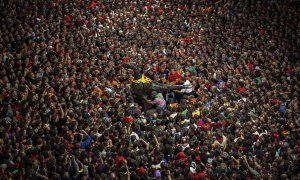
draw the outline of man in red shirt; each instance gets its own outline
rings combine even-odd
[[[176,72],[174,68],[172,68],[168,76],[169,83],[170,82],[174,82],[179,79],[181,78],[181,76],[179,72],[177,70]]]
[[[188,176],[189,176],[194,180],[200,180],[201,178],[205,178],[206,177],[206,173],[204,172],[200,166],[198,166],[194,172],[190,171],[188,174]]]

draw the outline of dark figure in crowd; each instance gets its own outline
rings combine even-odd
[[[0,179],[173,179],[287,179],[294,180],[299,179],[300,124],[299,99],[300,66],[299,55],[299,1],[292,0],[142,0],[0,0],[1,11],[0,42]],[[173,85],[189,85],[186,89],[162,91],[152,88],[142,88],[146,95],[136,98],[130,89],[132,80],[137,80],[136,73],[123,67],[123,61],[134,63],[140,74],[150,78],[152,85],[157,82],[158,88]]]

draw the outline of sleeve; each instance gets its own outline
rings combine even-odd
[[[186,81],[186,83],[185,81],[183,85],[187,87],[191,86],[191,85],[190,81]],[[186,88],[180,90],[182,91],[179,92],[184,93],[189,93],[188,89],[184,89]]]
[[[157,105],[159,102],[159,100],[157,99],[155,99],[152,101],[151,102],[152,105]]]
[[[79,166],[77,162],[75,161],[77,160],[72,160],[71,165],[74,169],[75,171],[75,175],[74,175],[76,178],[79,174]]]
[[[249,168],[249,169],[252,175],[257,176],[261,175],[257,172],[257,171],[250,167]]]
[[[91,142],[91,140],[92,140],[90,135],[88,135],[85,139],[84,141],[80,142],[80,147],[81,149],[85,149]]]

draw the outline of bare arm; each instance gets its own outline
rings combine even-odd
[[[149,151],[149,143],[144,140],[145,139],[140,139],[142,143],[143,142],[146,146],[146,150]]]
[[[159,147],[159,145],[160,145],[158,140],[156,136],[157,135],[153,135],[154,140],[155,144]]]

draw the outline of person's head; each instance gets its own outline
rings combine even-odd
[[[162,173],[161,175],[161,171],[157,169],[157,170],[154,171],[154,178],[157,179],[161,179]]]
[[[152,91],[151,96],[154,97],[158,94],[156,91]]]

